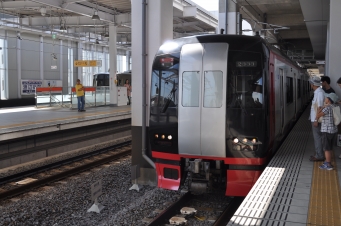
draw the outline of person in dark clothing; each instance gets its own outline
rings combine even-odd
[[[330,77],[328,76],[321,76],[322,88],[323,89],[325,93],[335,93],[335,92],[331,86],[330,85]]]

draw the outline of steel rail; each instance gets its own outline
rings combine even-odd
[[[22,178],[27,177],[49,170],[68,164],[87,158],[107,152],[115,148],[118,148],[126,146],[131,144],[131,140],[124,142],[105,148],[94,151],[80,155],[75,156],[64,160],[58,161],[53,163],[38,167],[5,177],[0,178],[0,185],[3,185],[10,182],[22,179]]]
[[[42,186],[65,178],[82,172],[106,163],[120,158],[127,155],[131,154],[131,148],[127,149],[129,150],[125,150],[114,155],[97,160],[94,161],[87,164],[76,167],[69,170],[64,171],[51,176],[34,181],[25,185],[21,185],[20,187],[16,188],[6,191],[0,193],[0,200],[8,199],[8,198],[22,194],[28,191]]]
[[[190,193],[188,192],[182,196],[179,200],[174,203],[168,208],[162,212],[155,218],[154,217],[153,221],[148,224],[148,226],[157,226],[165,224],[167,224],[170,222],[165,222],[172,217],[177,214],[179,214],[180,209],[182,206],[193,198],[193,195]]]
[[[234,197],[229,204],[225,209],[218,219],[217,219],[213,225],[214,226],[216,226],[227,225],[227,224],[244,199],[244,197]]]

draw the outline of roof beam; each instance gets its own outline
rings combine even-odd
[[[40,3],[27,1],[5,1],[0,4],[1,8],[3,8],[5,10],[11,9],[26,8],[39,8],[43,6]]]
[[[181,22],[177,24],[174,24],[173,27],[175,28],[179,27],[194,26],[199,24],[199,22]]]
[[[65,20],[65,25],[68,27],[73,26],[71,27],[84,26],[103,26],[109,24],[106,22],[101,20],[99,21],[90,19],[92,18],[82,16],[72,17],[73,16],[70,16],[62,18]],[[33,17],[33,18],[26,19],[28,18],[23,18],[24,21],[28,20],[25,24],[32,26],[45,26],[60,25],[61,21],[61,17]],[[117,26],[123,25],[128,26],[131,22],[131,15],[129,14],[120,14],[115,16]]]
[[[69,4],[63,7],[63,1],[61,0],[29,0],[33,2],[42,4],[46,6],[54,7],[59,9],[63,9],[66,11],[72,12],[78,14],[88,17],[92,17],[92,16],[94,12],[93,8],[80,5],[76,3],[74,4]],[[111,23],[115,22],[115,16],[112,14],[107,13],[99,10],[98,13],[98,14],[102,21],[105,21]]]
[[[200,10],[197,10],[197,14],[195,18],[200,21],[215,28],[218,26],[218,20],[208,12],[200,7],[197,6],[197,8]],[[185,6],[188,4],[184,5],[182,1],[183,0],[173,0],[173,7],[183,12],[184,6]]]

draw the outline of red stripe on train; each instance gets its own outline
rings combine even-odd
[[[220,160],[224,161],[225,164],[244,165],[262,165],[266,163],[267,158],[229,158],[206,156],[188,155],[180,154],[176,154],[166,153],[162,152],[152,151],[152,156],[153,158],[164,159],[169,160],[180,161],[181,158],[194,158],[199,159],[216,160]]]

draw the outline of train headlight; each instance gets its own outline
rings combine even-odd
[[[160,136],[157,134],[155,134],[155,138],[158,138]]]
[[[170,135],[168,135],[168,140],[172,140],[172,136]]]
[[[248,141],[245,137],[242,141],[245,143]]]
[[[161,139],[165,139],[165,135],[163,135],[162,134]]]
[[[238,138],[234,138],[233,141],[234,143],[238,143],[239,142]]]
[[[256,143],[257,142],[255,138],[253,138],[252,141],[252,143]]]

